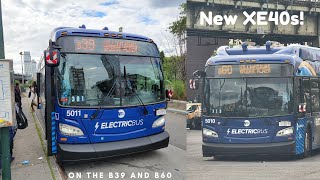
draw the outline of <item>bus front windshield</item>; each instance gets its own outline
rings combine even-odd
[[[58,81],[58,94],[60,104],[66,106],[108,106],[112,107],[117,106],[131,106],[161,102],[165,100],[165,97],[163,83],[163,75],[161,69],[159,58],[153,57],[132,56],[124,55],[106,55],[84,54],[74,54],[62,53],[57,77]]]
[[[220,117],[257,117],[278,116],[292,114],[293,94],[293,78],[252,78],[246,77],[244,78],[235,78],[207,79],[205,88],[206,92],[206,98],[205,102],[208,115]]]

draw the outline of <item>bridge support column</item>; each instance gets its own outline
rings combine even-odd
[[[317,32],[318,36],[314,42],[313,41],[313,46],[316,47],[320,47],[320,17],[318,14],[317,16]]]

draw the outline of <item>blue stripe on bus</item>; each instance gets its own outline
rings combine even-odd
[[[51,126],[52,132],[51,130],[52,134],[52,141],[51,145],[52,143],[52,147],[51,150],[52,148],[52,153],[55,154],[57,153],[56,137],[56,131],[55,133],[56,127],[56,121],[55,123],[56,117],[56,113],[54,112],[51,113],[52,121],[52,128]]]
[[[304,148],[305,136],[306,122],[307,122],[306,118],[300,118],[302,119],[298,119],[296,126],[296,155],[304,153]]]

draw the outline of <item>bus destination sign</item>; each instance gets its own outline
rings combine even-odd
[[[241,64],[239,65],[226,65],[208,66],[206,72],[209,76],[218,77],[243,77],[247,76],[249,77],[253,77],[258,76],[256,77],[264,76],[262,77],[275,76],[289,76],[293,74],[292,66],[288,64]]]
[[[66,36],[58,39],[58,43],[61,48],[62,53],[63,52],[88,53],[103,54],[109,54],[130,55],[153,56],[159,57],[158,49],[154,43],[147,42],[115,38],[87,37],[70,36]]]
[[[103,41],[96,41],[96,38],[76,38],[74,41],[76,51],[85,51],[83,52],[91,51],[95,51],[98,49],[96,48],[102,47],[104,52],[107,53],[137,53],[138,49],[138,45],[136,41],[120,41],[117,39],[103,39]],[[99,44],[96,43],[101,43]]]

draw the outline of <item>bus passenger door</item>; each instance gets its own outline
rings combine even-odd
[[[310,82],[311,90],[311,105],[313,121],[312,128],[311,126],[313,141],[313,149],[315,148],[319,148],[320,146],[320,106],[319,101],[320,97],[319,88],[319,78],[311,78]]]

